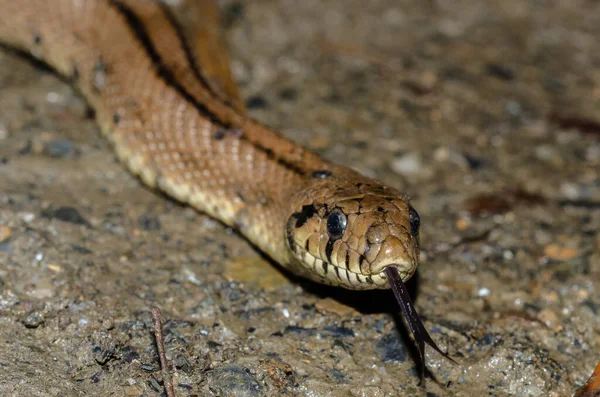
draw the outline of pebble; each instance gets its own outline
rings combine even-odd
[[[92,353],[94,358],[97,363],[102,365],[106,363],[115,356],[116,352],[116,347],[112,339],[104,338],[99,341],[99,344],[92,349]]]
[[[403,175],[412,175],[416,174],[421,170],[422,166],[421,160],[419,155],[415,153],[407,153],[407,154],[397,157],[391,161],[390,166],[393,172]]]
[[[35,214],[31,213],[21,213],[20,215],[22,220],[27,223],[30,223],[36,218]]]
[[[382,361],[387,362],[395,362],[402,363],[406,361],[407,355],[406,348],[400,336],[397,332],[393,332],[383,336],[376,344],[376,350],[378,354]]]
[[[47,267],[50,270],[56,273],[62,272],[63,268],[59,265],[55,264],[48,264]]]
[[[261,395],[261,387],[257,380],[244,368],[238,365],[224,365],[208,373],[208,379],[211,389],[216,395],[243,397],[257,397]]]
[[[138,396],[143,395],[144,390],[141,387],[137,386],[126,386],[123,388],[126,396]]]
[[[561,324],[561,318],[556,312],[549,308],[545,308],[537,316],[538,319],[544,323],[547,327],[555,332],[559,332],[563,327]]]
[[[573,258],[578,256],[579,252],[577,249],[568,247],[562,247],[555,244],[550,244],[544,248],[544,255],[548,258],[553,260],[562,261],[566,261]]]
[[[598,145],[593,145],[587,148],[585,154],[585,159],[590,162],[598,162],[600,158],[600,145],[596,144]],[[0,130],[1,132],[1,127]]]
[[[44,318],[43,314],[37,311],[33,311],[35,312],[31,312],[27,315],[23,321],[23,324],[28,328],[32,328],[30,329],[36,328],[44,322]]]
[[[483,287],[481,288],[480,288],[477,295],[480,297],[484,297],[489,296],[491,292],[488,288],[484,287]]]
[[[44,210],[41,215],[44,217],[52,219],[53,218],[57,219],[62,221],[80,225],[89,225],[88,221],[78,212],[78,210],[72,207],[58,207],[60,208]]]
[[[143,230],[150,231],[160,230],[161,228],[161,224],[158,218],[144,215],[141,215],[138,220],[138,224]]]
[[[57,138],[47,143],[44,148],[44,153],[51,157],[59,158],[63,158],[71,155],[74,151],[74,146],[73,142],[67,139],[63,138]]]
[[[568,183],[563,183],[560,187],[560,191],[562,195],[564,195],[566,199],[575,200],[579,199],[581,195],[578,186],[567,182]]]
[[[11,238],[12,234],[12,230],[10,227],[1,225],[3,226],[0,226],[0,243],[3,243],[7,241]]]
[[[469,219],[461,218],[462,219],[458,219],[455,224],[456,228],[460,231],[466,231],[471,224],[471,223]]]

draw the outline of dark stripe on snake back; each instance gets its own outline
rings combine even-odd
[[[226,130],[237,130],[238,126],[224,120],[195,98],[175,77],[172,71],[168,68],[153,44],[149,34],[144,23],[132,9],[118,0],[109,0],[109,4],[115,8],[122,16],[133,34],[147,54],[151,60],[157,74],[165,83],[172,87],[187,101],[191,104],[206,118],[211,121],[214,125],[219,126]],[[247,140],[259,150],[265,153],[266,157],[278,163],[287,169],[299,175],[305,175],[306,171],[302,167],[287,161],[276,155],[272,149],[266,148],[255,142],[248,140],[243,133],[241,134],[230,134],[240,139]],[[181,32],[177,34],[182,47],[186,52],[190,52],[189,45],[185,44],[184,36]],[[197,76],[202,86],[212,93],[212,91],[206,82],[201,78],[201,74],[199,71]],[[193,71],[196,68],[192,58],[187,59]]]
[[[186,57],[188,64],[188,66],[201,86],[214,97],[219,99],[230,108],[234,108],[230,99],[222,98],[217,92],[215,92],[204,75],[202,71],[198,66],[198,61],[191,48],[188,40],[187,39],[183,28],[166,4],[160,1],[157,1],[160,9],[165,17],[169,22],[178,38]]]

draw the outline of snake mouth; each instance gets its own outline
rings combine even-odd
[[[421,361],[420,364],[420,381],[419,385],[423,384],[425,371],[424,343],[426,343],[443,356],[452,362],[456,364],[456,362],[440,349],[432,339],[424,325],[411,299],[407,288],[401,277],[400,273],[397,266],[388,266],[384,270],[395,297],[414,337],[419,353]]]

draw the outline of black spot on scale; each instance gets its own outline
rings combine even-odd
[[[213,136],[214,139],[217,140],[223,140],[225,138],[225,134],[224,130],[220,129],[218,129]]]
[[[301,212],[297,213],[294,214],[294,215],[296,219],[296,223],[295,227],[297,228],[301,227],[311,218],[317,213],[316,208],[312,205],[305,205],[304,207],[303,205]]]
[[[367,259],[365,257],[362,253],[359,258],[359,267],[362,269],[363,262]],[[370,247],[369,245],[368,247]]]
[[[373,284],[374,282],[370,276],[367,276],[366,278],[366,282],[369,284]]]
[[[226,129],[220,128],[215,131],[213,138],[216,140],[223,140],[227,135],[237,138],[242,138],[243,134],[242,130],[233,128],[231,129]]]
[[[337,278],[341,280],[341,278],[339,274],[339,268],[336,266],[334,266],[334,268]]]
[[[331,261],[332,263],[331,256],[333,252],[334,244],[336,240],[329,238],[328,242],[327,243],[325,251],[327,259],[330,263]]]
[[[317,171],[313,171],[311,175],[314,178],[321,179],[325,179],[331,176],[332,175],[331,171],[327,170],[315,170]]]
[[[121,118],[120,114],[118,112],[114,112],[113,115],[113,124],[118,125],[121,119]]]
[[[325,275],[328,273],[328,263],[326,262],[322,262],[322,268]]]
[[[294,253],[298,250],[297,249],[293,236],[293,232],[288,228],[286,235],[289,247]]]
[[[39,33],[35,33],[33,36],[33,43],[36,45],[40,45],[42,42],[42,38]]]

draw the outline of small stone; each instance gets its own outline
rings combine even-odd
[[[257,380],[244,368],[238,365],[224,365],[208,373],[208,379],[211,389],[218,395],[244,397],[258,397],[261,393],[261,387]]]
[[[27,223],[31,223],[36,218],[35,214],[31,213],[21,213],[20,215],[22,220]]]
[[[124,389],[125,395],[128,396],[138,396],[143,395],[144,390],[138,386],[125,386]]]
[[[189,361],[184,355],[179,352],[176,352],[172,360],[173,364],[177,369],[182,371],[187,374],[191,374],[193,370],[192,366]]]
[[[577,249],[568,247],[562,247],[555,244],[550,244],[544,248],[544,255],[550,259],[560,261],[566,261],[575,257],[578,256],[579,252]]]
[[[555,332],[559,332],[563,327],[561,324],[561,319],[557,313],[549,308],[547,308],[538,313],[537,318],[541,321],[550,329],[554,330]]]
[[[100,340],[100,344],[94,347],[92,351],[93,352],[93,356],[97,363],[102,365],[106,363],[115,356],[116,350],[114,343],[111,339],[105,338]]]
[[[585,156],[586,161],[593,162],[598,162],[598,159],[600,159],[600,145],[592,145],[586,149]]]
[[[141,215],[138,220],[138,224],[143,230],[150,231],[160,230],[161,226],[161,224],[158,218],[144,215]]]
[[[154,372],[159,370],[160,368],[158,364],[154,363],[142,363],[140,366],[141,369],[147,372]]]
[[[397,362],[402,363],[406,361],[407,354],[405,346],[400,336],[397,332],[393,332],[383,336],[376,344],[376,350],[378,354],[382,361],[387,362]]]
[[[330,326],[328,327],[324,327],[322,332],[318,333],[324,336],[328,336],[338,338],[347,338],[354,337],[355,335],[354,331],[348,327],[338,326]]]
[[[480,297],[484,297],[489,296],[491,292],[488,288],[483,287],[478,290],[478,294],[476,294]]]
[[[30,329],[36,328],[41,325],[44,321],[44,317],[42,316],[44,315],[39,312],[35,311],[29,313],[25,318],[22,323],[28,328],[32,328]]]
[[[63,268],[59,265],[55,264],[48,264],[47,267],[50,270],[56,273],[62,272]]]
[[[455,224],[456,228],[460,231],[464,231],[467,230],[471,223],[470,220],[462,218],[460,219],[458,219]]]
[[[552,159],[555,154],[555,150],[554,147],[548,144],[543,144],[545,145],[540,145],[535,148],[535,154],[538,159],[548,161]]]
[[[249,109],[263,109],[267,107],[268,106],[268,102],[261,96],[256,95],[249,97],[246,102],[246,107]]]
[[[420,171],[422,167],[421,160],[419,155],[415,153],[408,153],[404,155],[399,157],[398,157],[391,161],[390,168],[395,172],[402,175],[412,175],[416,174]]]
[[[563,183],[560,187],[560,191],[567,199],[572,200],[576,200],[580,199],[581,194],[579,188],[575,185],[571,183],[567,182],[568,183]]]
[[[1,225],[3,226],[0,226],[0,243],[3,243],[9,240],[12,235],[12,230],[10,227]]]
[[[78,210],[72,207],[60,207],[56,209],[52,209],[44,210],[41,215],[47,218],[54,218],[62,221],[80,225],[90,225],[87,221],[78,211]]]
[[[66,157],[70,155],[74,152],[74,144],[70,140],[63,138],[58,138],[51,141],[46,144],[44,148],[44,153],[51,157],[62,158]]]

